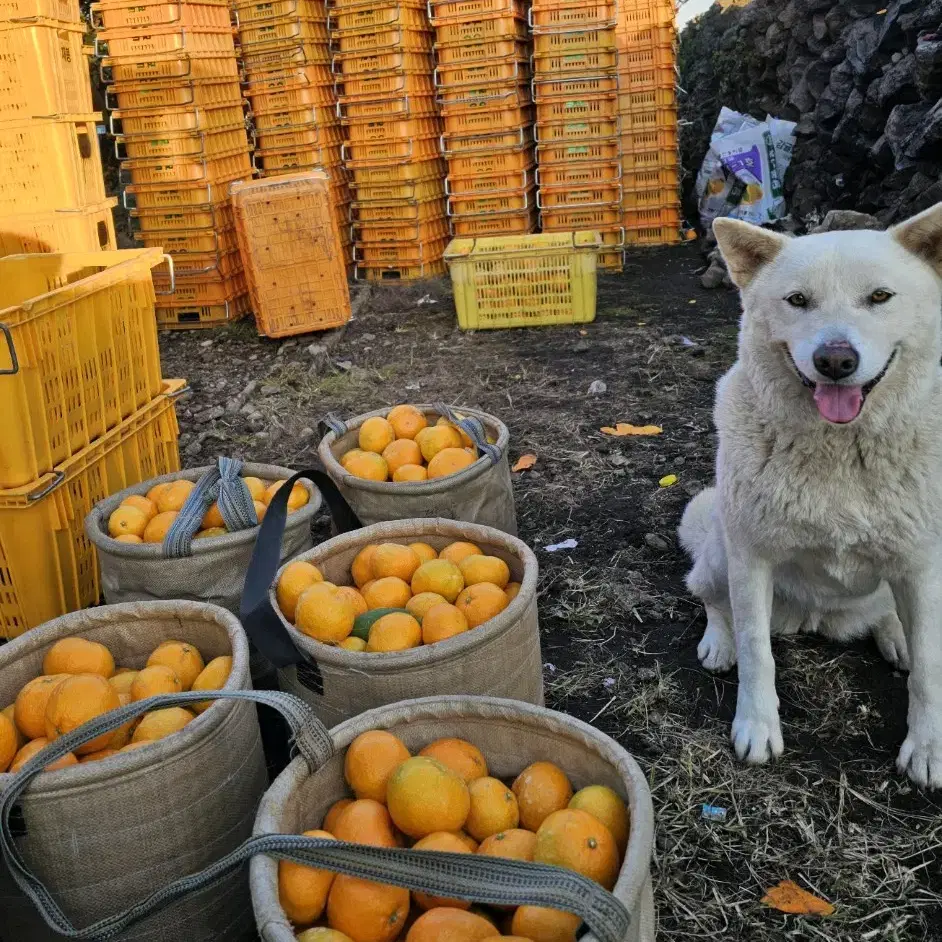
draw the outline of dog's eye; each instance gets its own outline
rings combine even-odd
[[[884,289],[876,289],[870,296],[870,302],[877,304],[881,304],[885,303],[893,297],[893,293]]]
[[[785,300],[792,306],[802,308],[807,306],[807,299],[805,295],[799,292],[796,292],[786,296]]]

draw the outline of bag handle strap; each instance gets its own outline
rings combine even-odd
[[[335,528],[342,534],[359,528],[363,525],[322,466],[298,472],[282,486],[271,501],[259,531],[246,575],[240,605],[240,618],[246,632],[256,649],[277,667],[281,668],[307,661],[306,657],[298,650],[269,601],[269,590],[280,564],[282,539],[287,516],[287,503],[294,484],[302,478],[310,480],[317,486],[331,515]]]
[[[51,762],[152,709],[183,705],[208,699],[228,699],[259,702],[277,708],[291,724],[295,744],[313,771],[334,754],[330,735],[305,702],[292,695],[270,691],[195,691],[147,698],[98,717],[50,744],[23,766],[0,796],[0,850],[14,878],[50,927],[71,940],[109,940],[138,921],[174,901],[214,886],[258,853],[373,881],[388,883],[437,896],[503,905],[534,905],[569,911],[581,917],[601,942],[624,942],[630,925],[630,914],[622,902],[591,880],[575,872],[553,866],[485,856],[383,848],[284,834],[267,834],[252,837],[223,858],[198,873],[178,879],[122,912],[83,928],[75,928],[40,880],[28,870],[11,837],[10,816],[14,805],[31,780]]]
[[[474,442],[480,453],[486,455],[495,466],[501,458],[501,450],[488,442],[485,428],[482,422],[477,418],[460,414],[443,402],[437,402],[433,404],[434,409],[456,426],[462,429]]]

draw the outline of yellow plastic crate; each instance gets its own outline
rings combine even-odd
[[[151,272],[164,258],[161,249],[148,250],[9,256],[0,260],[0,442],[0,488],[20,487],[42,476],[81,450],[159,393],[161,387],[159,354],[154,320],[155,298]]]
[[[594,320],[596,311],[597,255],[603,243],[598,232],[565,232],[534,235],[453,240],[446,249],[445,258],[450,267],[459,326],[463,329],[480,329],[584,323]]]
[[[113,211],[118,199],[112,198],[101,203],[75,210],[62,210],[22,215],[4,216],[0,225],[0,256],[70,251],[74,252],[113,251],[116,247]]]
[[[163,392],[102,437],[39,478],[19,488],[0,490],[0,638],[12,638],[53,618],[99,602],[100,585],[95,548],[84,533],[84,519],[95,504],[121,489],[179,469],[178,432],[173,400],[185,387],[184,381],[172,380],[163,385]]]

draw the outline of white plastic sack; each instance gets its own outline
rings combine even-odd
[[[795,123],[769,117],[763,122],[723,107],[714,128],[709,149],[701,167],[696,183],[701,221],[707,227],[717,216],[728,216],[761,225],[783,217],[786,213],[783,186],[784,176],[790,161],[795,139]]]

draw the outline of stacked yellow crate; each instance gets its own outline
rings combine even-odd
[[[84,519],[96,502],[131,485],[180,468],[173,398],[186,385],[181,381],[161,381],[152,272],[166,261],[160,249],[17,255],[0,258],[0,323],[4,324],[5,342],[0,343],[0,582],[0,639],[13,637],[52,618],[100,602],[100,583],[94,546],[84,532]]]
[[[603,248],[598,261],[600,270],[621,270],[623,263],[621,156],[618,110],[619,78],[617,68],[615,0],[534,0],[531,13],[533,33],[533,95],[536,106],[536,121],[540,222],[543,232],[586,230],[602,233]]]
[[[0,257],[7,254],[114,249],[115,237],[112,210],[115,200],[106,200],[96,125],[101,116],[93,112],[88,60],[83,49],[84,27],[80,21],[78,0],[0,0]]]
[[[673,0],[620,0],[617,30],[620,122],[622,158],[623,222],[626,245],[662,245],[680,242],[680,223],[678,132],[676,97],[676,36],[674,26],[675,13]]]
[[[342,129],[335,105],[326,5],[323,0],[238,0],[234,5],[245,85],[254,127],[255,163],[261,176],[267,177],[320,169],[329,174],[334,220],[348,255],[350,247],[348,218],[350,194],[341,153]]]
[[[162,295],[155,314],[161,328],[212,327],[249,313],[247,289],[238,252],[228,188],[231,182],[251,178],[252,168],[231,20],[227,0],[106,0],[91,7],[103,79],[108,83],[107,102],[112,106],[111,125],[136,239],[148,247],[161,246],[175,258],[176,281],[167,274],[154,275],[157,288]]]
[[[444,195],[444,167],[440,154],[441,121],[434,95],[433,35],[424,0],[375,0],[369,3],[339,0],[330,12],[338,109],[345,128],[344,159],[351,176],[354,199],[350,214],[356,275],[371,280],[409,280],[443,274],[446,268],[442,258],[449,234]]]
[[[429,7],[436,32],[436,85],[444,123],[443,148],[448,164],[448,211],[453,236],[523,235],[534,231],[536,220],[535,161],[533,145],[533,113],[530,83],[527,13],[523,0],[430,0]]]

